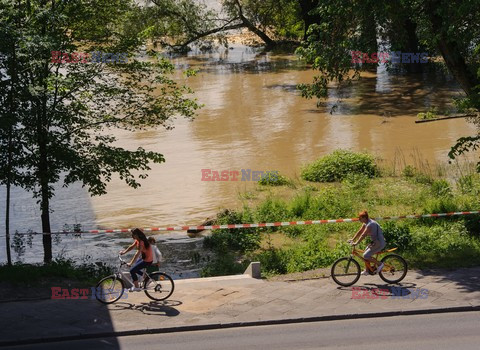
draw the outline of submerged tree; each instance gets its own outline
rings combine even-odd
[[[135,33],[124,30],[122,26],[134,15],[135,6],[133,1],[109,0],[94,2],[86,0],[72,1],[39,0],[21,1],[14,5],[10,0],[0,0],[1,27],[14,27],[19,36],[4,31],[7,41],[13,43],[17,49],[15,54],[1,46],[0,56],[6,62],[16,61],[23,68],[17,71],[16,83],[10,70],[0,70],[3,88],[11,92],[17,106],[13,131],[19,162],[24,170],[18,184],[34,193],[40,205],[44,248],[44,261],[48,263],[52,258],[50,216],[50,202],[55,193],[53,185],[63,179],[64,187],[78,181],[93,195],[105,194],[107,184],[116,172],[130,187],[140,187],[139,179],[146,178],[150,162],[159,163],[164,161],[163,155],[140,148],[130,150],[115,146],[116,138],[109,132],[114,129],[135,130],[161,126],[171,129],[174,116],[193,117],[198,104],[187,96],[191,90],[176,83],[171,75],[175,67],[160,57],[153,63],[133,61],[120,63],[118,59],[107,58],[104,52],[123,53],[130,58],[141,43]],[[76,51],[95,52],[90,59],[79,59]],[[0,110],[7,111],[12,104],[6,99],[0,99]],[[133,171],[141,173],[136,177]]]
[[[303,24],[300,15],[300,8],[298,2],[294,0],[223,0],[221,12],[210,9],[203,3],[193,0],[149,0],[139,16],[148,28],[144,31],[163,46],[179,51],[188,50],[188,45],[195,44],[206,47],[211,47],[212,40],[216,39],[221,43],[226,43],[224,33],[231,30],[245,28],[258,37],[268,48],[277,44],[279,40],[298,39],[303,30]]]

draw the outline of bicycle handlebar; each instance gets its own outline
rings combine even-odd
[[[126,261],[123,260],[120,254],[119,253],[118,257],[121,262],[121,265],[126,264],[127,264]]]

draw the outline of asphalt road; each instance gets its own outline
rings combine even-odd
[[[9,349],[69,349],[124,349],[199,350],[252,349],[265,350],[334,348],[339,349],[416,349],[446,349],[451,350],[480,349],[480,312],[464,312],[462,313],[453,313],[411,316],[400,316],[384,318],[331,321],[237,328],[164,334],[133,336],[116,338],[94,339],[13,347]]]

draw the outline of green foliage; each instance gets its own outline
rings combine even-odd
[[[287,185],[291,184],[291,181],[285,176],[279,174],[278,171],[266,171],[268,172],[264,173],[260,181],[259,182],[260,185],[269,186],[280,186]]]
[[[334,261],[340,257],[348,254],[349,250],[349,246],[343,243],[339,243],[335,249],[330,248],[324,244],[319,244],[315,241],[310,241],[303,245],[293,248],[290,252],[290,257],[287,266],[287,272],[307,271],[308,270],[324,267],[331,265]]]
[[[201,277],[221,276],[228,275],[233,275],[243,273],[248,266],[249,262],[238,262],[236,259],[234,254],[229,252],[224,252],[223,254],[219,254],[215,256],[214,260],[210,262],[202,269],[201,273]]]
[[[210,249],[222,254],[232,251],[243,253],[259,248],[261,236],[260,230],[253,228],[246,228],[237,230],[225,229],[213,230],[211,236],[204,238],[204,244],[205,248]],[[217,217],[216,224],[220,225],[225,224],[243,223],[254,222],[252,214],[248,208],[245,208],[243,212],[227,211],[221,214]]]
[[[455,159],[461,155],[471,151],[475,151],[480,149],[480,135],[475,135],[477,136],[463,137],[459,138],[456,143],[451,149],[448,155],[451,159]],[[480,161],[477,164],[477,172],[480,172]]]
[[[469,237],[466,229],[460,220],[458,222],[440,222],[431,226],[417,226],[413,228],[412,235],[412,244],[413,250],[405,253],[405,257],[415,265],[422,267],[431,267],[470,266],[480,264],[480,241],[475,238]]]
[[[412,238],[409,225],[403,224],[398,224],[393,222],[387,221],[381,225],[387,245],[387,248],[391,248],[396,247],[401,251],[405,251],[411,246]]]
[[[368,192],[371,182],[370,177],[362,173],[359,174],[355,173],[350,173],[343,179],[342,183],[346,191],[355,193],[360,196],[364,195]]]
[[[432,184],[434,180],[433,179],[430,175],[420,171],[416,168],[410,165],[408,165],[403,169],[402,174],[403,176],[417,183],[422,184]]]
[[[418,118],[421,120],[435,119],[438,118],[438,108],[434,107],[432,108],[431,108],[425,113],[418,113]]]
[[[278,199],[269,197],[258,206],[255,213],[255,217],[258,222],[272,222],[283,221],[288,218],[288,213],[286,203]]]
[[[336,150],[331,154],[327,155],[308,165],[302,169],[302,178],[308,181],[319,182],[332,182],[344,180],[348,175],[357,174],[362,174],[368,177],[373,177],[377,175],[378,171],[373,156],[365,153],[356,153],[346,150]]]
[[[416,173],[416,169],[412,166],[410,165],[408,165],[403,169],[402,174],[405,177],[410,178],[414,177]]]
[[[424,214],[437,213],[441,213],[454,212],[459,210],[458,206],[454,198],[449,196],[447,197],[443,197],[427,199],[424,205]]]
[[[311,191],[306,190],[298,194],[290,201],[289,212],[293,218],[304,218],[306,213],[307,213],[311,206],[313,201]]]
[[[96,284],[100,279],[114,272],[110,266],[85,263],[78,265],[71,259],[57,259],[48,264],[43,265],[35,264],[15,264],[11,266],[0,265],[0,280],[17,284],[19,284],[39,282],[47,278],[64,278],[92,284]]]
[[[433,192],[434,196],[441,197],[447,196],[451,197],[452,195],[452,191],[450,187],[450,185],[445,179],[434,180],[431,186],[432,194]]]
[[[457,186],[461,193],[465,194],[480,195],[480,175],[476,174],[471,174],[460,177],[457,182]]]
[[[261,265],[262,273],[268,275],[283,274],[287,273],[288,253],[284,251],[278,249],[272,248],[268,248],[270,249],[265,249],[255,255],[255,260],[259,261]]]

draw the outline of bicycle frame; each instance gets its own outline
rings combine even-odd
[[[364,254],[365,250],[357,249],[355,244],[354,246],[353,244],[351,255],[352,260],[354,256],[355,256],[359,257],[362,261],[366,263],[366,262],[371,263],[363,257],[363,252]],[[378,262],[378,257],[381,255],[389,253],[398,249],[397,247],[386,250],[382,251],[381,251],[375,254],[374,253],[374,257]],[[366,265],[372,273],[374,269],[370,264],[366,264]]]

